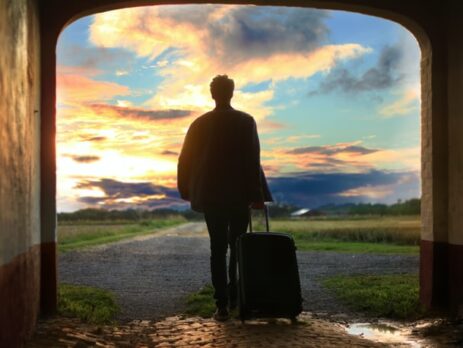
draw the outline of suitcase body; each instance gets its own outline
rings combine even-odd
[[[238,285],[240,320],[255,318],[289,318],[294,319],[302,310],[302,302],[299,275],[294,240],[290,235],[284,233],[264,232],[253,233],[251,224],[251,233],[247,233],[240,236],[237,241],[237,255],[239,276]],[[268,231],[268,214],[265,208],[267,227]]]

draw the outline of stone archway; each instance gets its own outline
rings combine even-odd
[[[462,69],[461,60],[463,46],[449,56],[443,15],[452,9],[442,9],[437,0],[424,6],[419,0],[406,2],[395,0],[340,0],[336,1],[326,0],[256,0],[252,1],[224,1],[216,3],[222,3],[309,7],[352,11],[386,18],[401,24],[411,31],[418,40],[422,53],[421,69],[422,97],[421,123],[422,127],[422,230],[420,278],[421,292],[421,301],[429,307],[446,306],[450,303],[462,305],[463,281],[458,276],[463,274],[463,237],[457,230],[457,224],[463,215],[463,185],[458,181],[462,175],[463,153],[460,149],[463,144],[449,126],[463,126],[463,122],[455,114],[463,110],[463,105],[458,100],[457,89],[463,85],[462,81],[447,75],[450,63],[461,73]],[[64,4],[57,0],[50,0],[41,2],[41,36],[41,72],[42,76],[41,99],[41,303],[42,314],[56,311],[56,177],[55,136],[56,62],[55,49],[58,35],[67,24],[81,17],[98,12],[128,7],[163,4],[186,4],[192,1],[102,0],[85,0]],[[455,117],[449,117],[449,96],[454,97],[453,110]],[[450,22],[456,35],[461,26],[455,18],[455,23]],[[193,1],[195,3],[214,3],[217,1]],[[449,144],[455,146],[456,152],[449,151]],[[449,268],[449,259],[456,268]],[[448,187],[457,187],[454,193]],[[449,176],[449,167],[454,169]]]

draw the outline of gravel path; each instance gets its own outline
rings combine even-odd
[[[157,320],[183,311],[185,295],[197,290],[206,283],[210,283],[209,266],[209,241],[204,223],[190,223],[165,230],[152,235],[73,252],[59,254],[59,277],[61,282],[101,287],[113,291],[116,295],[122,311],[118,319],[122,320],[143,319]],[[419,256],[397,255],[349,254],[330,252],[298,252],[298,258],[304,302],[304,309],[313,312],[333,314],[349,313],[346,309],[336,302],[331,294],[321,287],[319,280],[325,277],[340,274],[354,274],[359,273],[382,274],[418,272]]]

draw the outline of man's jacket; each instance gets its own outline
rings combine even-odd
[[[255,120],[250,115],[230,108],[225,109],[215,109],[197,118],[191,125],[187,133],[179,159],[178,166],[178,187],[181,197],[191,203],[192,209],[200,212],[212,209],[230,209],[247,205],[252,202],[259,202],[272,200],[260,163],[260,147]]]

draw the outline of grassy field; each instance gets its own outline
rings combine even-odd
[[[374,317],[381,317],[399,319],[416,319],[424,315],[424,310],[420,304],[419,299],[419,285],[418,276],[413,274],[403,274],[399,275],[371,275],[341,276],[325,279],[323,282],[324,286],[334,291],[337,297],[347,305],[353,309],[357,310]]]
[[[83,321],[95,324],[107,324],[113,322],[115,316],[120,310],[111,292],[105,290],[92,287],[64,284],[60,284],[58,290],[58,311],[60,315],[79,318]]]
[[[140,223],[130,223],[118,221],[116,222],[77,222],[72,224],[68,223],[58,225],[58,249],[63,252],[90,246],[112,242],[140,235],[152,233],[160,229],[177,225],[186,222],[186,219],[180,218],[174,218],[162,220],[156,220],[144,221]]]
[[[371,217],[329,218],[293,220],[288,219],[284,220],[271,219],[271,231],[291,233],[299,250],[308,251],[330,251],[356,253],[374,253],[415,254],[419,252],[420,228],[420,216],[389,216],[387,217]],[[58,233],[59,251],[66,251],[89,246],[106,243],[145,234],[152,233],[159,229],[187,222],[183,217],[172,217],[167,219],[143,221],[139,223],[124,221],[98,222],[93,221],[59,224]],[[262,217],[254,219],[255,230],[263,230]]]
[[[418,253],[420,236],[420,220],[419,216],[374,217],[345,219],[315,219],[293,220],[271,220],[270,231],[291,233],[299,250],[310,250],[367,253]],[[255,230],[263,230],[262,222],[258,222]]]

